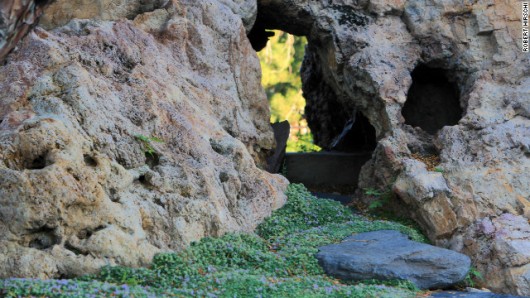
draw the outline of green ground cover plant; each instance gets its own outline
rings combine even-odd
[[[392,282],[368,281],[356,283],[344,283],[325,275],[314,256],[320,246],[339,242],[344,238],[355,233],[386,229],[399,230],[417,241],[426,242],[425,237],[415,230],[400,224],[387,221],[371,220],[356,214],[339,203],[314,197],[302,185],[292,184],[287,190],[288,200],[284,207],[276,211],[259,226],[256,234],[228,234],[218,238],[208,237],[190,245],[188,249],[178,253],[166,253],[157,255],[149,268],[103,267],[99,273],[70,280],[8,279],[0,281],[0,296],[15,297],[227,297],[415,297],[418,291],[408,283],[398,281]]]

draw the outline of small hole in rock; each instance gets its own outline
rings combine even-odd
[[[60,238],[54,234],[54,228],[43,227],[36,230],[31,231],[31,238],[32,238],[29,242],[29,247],[38,249],[43,250],[53,246],[54,245],[60,243]]]
[[[419,127],[430,134],[434,134],[444,126],[456,125],[461,118],[463,113],[460,103],[458,88],[456,84],[448,80],[446,71],[440,68],[431,68],[424,65],[418,65],[411,74],[413,82],[408,92],[407,99],[401,113],[405,119],[405,123],[414,127]]]
[[[225,147],[224,149],[222,145],[219,141],[212,139],[209,140],[211,148],[217,153],[221,155],[226,155],[227,153],[227,151]]]
[[[146,164],[151,168],[153,168],[160,164],[160,159],[159,155],[155,152],[153,153],[145,153],[146,160]]]
[[[147,181],[146,177],[145,175],[141,175],[138,179],[138,181],[142,184],[148,184]]]
[[[154,199],[154,203],[162,207],[165,207],[165,205],[162,201],[161,198],[157,197]]]
[[[120,201],[120,195],[119,197],[118,192],[115,188],[111,188],[110,190],[109,188],[109,199],[110,197],[111,201],[116,202]]]
[[[229,179],[229,175],[225,172],[221,172],[219,176],[221,182],[223,183],[228,181]]]
[[[93,234],[93,233],[97,232],[106,228],[106,225],[102,225],[93,229],[87,228],[89,229],[84,229],[78,232],[77,234],[77,238],[82,240],[90,238]]]
[[[97,160],[92,157],[92,156],[85,154],[84,157],[84,161],[86,165],[92,167],[96,167],[98,164]]]
[[[46,155],[48,154],[43,154],[32,160],[26,165],[26,169],[32,170],[36,170],[45,168],[47,166]]]
[[[72,252],[77,255],[88,255],[88,253],[84,252],[67,242],[66,244],[65,242],[64,248]]]
[[[82,240],[84,239],[88,239],[92,234],[92,231],[86,229],[84,230],[80,230],[82,231],[78,232],[77,237]]]

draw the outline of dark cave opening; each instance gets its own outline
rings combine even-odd
[[[449,80],[446,71],[440,68],[431,68],[425,65],[421,64],[415,68],[411,74],[413,82],[408,92],[405,104],[402,110],[402,114],[405,119],[405,123],[414,127],[419,127],[430,134],[434,134],[444,126],[449,126],[456,125],[461,118],[463,113],[463,109],[460,105],[459,91],[456,83]]]
[[[376,131],[369,121],[361,112],[357,112],[353,118],[346,122],[342,131],[333,141],[331,144],[331,151],[348,152],[371,152],[375,149],[377,144]]]
[[[301,81],[298,92],[305,98],[305,109],[301,110],[301,116],[312,133],[312,141],[323,149],[317,153],[312,150],[289,151],[288,144],[283,166],[273,167],[278,164],[275,160],[268,160],[268,169],[281,168],[288,179],[293,183],[302,183],[310,190],[316,193],[329,193],[352,194],[357,188],[359,176],[362,167],[370,158],[377,145],[376,129],[365,115],[355,106],[345,109],[334,90],[326,81],[318,58],[314,52],[308,55],[307,49],[311,47],[311,40],[304,51],[303,60],[300,64],[294,63],[292,68],[301,67],[301,71],[293,70],[300,77]],[[253,47],[257,52],[264,50],[257,56],[271,51],[278,39],[265,23],[259,23],[260,17],[248,36]],[[273,94],[283,88],[268,88],[274,90],[272,97],[267,90],[271,112],[278,112],[278,99],[282,98],[283,103],[291,102],[294,93],[287,93],[280,97]],[[291,135],[302,127],[299,122],[293,122],[290,129]],[[262,59],[262,77],[275,73],[267,70]],[[285,140],[278,139],[279,134],[275,130],[276,144],[285,144]],[[300,113],[298,109],[290,109],[290,113],[294,112]],[[272,156],[276,156],[278,152],[274,152]],[[274,150],[283,150],[281,147]],[[292,48],[293,53],[297,50]]]

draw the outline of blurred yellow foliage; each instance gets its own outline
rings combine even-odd
[[[302,84],[300,74],[300,69],[304,56],[305,48],[307,41],[305,37],[297,37],[284,32],[275,30],[275,34],[270,40],[265,48],[257,54],[260,59],[262,71],[262,84],[267,94],[271,109],[271,123],[288,120],[291,126],[291,133],[288,143],[287,151],[319,151],[318,146],[314,145],[312,141],[312,137],[304,117],[305,100],[302,94]]]

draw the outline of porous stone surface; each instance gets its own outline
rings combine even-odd
[[[463,280],[470,269],[470,259],[466,255],[446,249],[409,240],[407,236],[397,231],[384,230],[374,232],[362,233],[346,238],[341,243],[320,247],[316,257],[326,273],[344,280],[351,280],[355,281],[371,279],[384,280],[409,280],[421,289],[435,289],[448,287]]]
[[[340,0],[320,1],[264,0],[259,2],[257,24],[266,28],[282,29],[295,34],[306,35],[309,42],[302,70],[303,88],[307,102],[306,113],[311,130],[320,146],[327,147],[356,112],[364,114],[375,128],[379,143],[370,160],[362,169],[359,184],[360,188],[392,189],[404,213],[416,219],[433,243],[468,254],[488,285],[495,291],[524,295],[530,295],[528,287],[529,263],[526,244],[530,241],[530,107],[530,55],[520,52],[521,2],[505,0],[493,1],[377,0],[344,1]],[[407,125],[402,113],[412,81],[411,73],[419,65],[439,71],[447,81],[437,86],[456,85],[460,107],[449,110],[463,112],[459,121],[433,132]],[[477,225],[489,220],[505,232],[487,237],[473,238]],[[441,161],[436,172],[430,171],[412,155],[438,155]],[[415,90],[428,93],[432,81]],[[443,107],[438,93],[435,100]],[[519,219],[506,221],[505,216]],[[429,117],[420,117],[424,121],[429,121]]]
[[[100,13],[114,15],[90,20],[75,19],[50,31],[39,28],[30,33],[0,68],[0,269],[0,277],[32,277],[45,278],[73,276],[90,273],[105,265],[146,266],[157,252],[178,250],[203,237],[238,231],[252,231],[261,220],[285,202],[286,178],[264,172],[266,154],[274,145],[266,97],[260,85],[259,62],[247,38],[241,17],[233,12],[238,0],[227,7],[228,1],[172,1],[164,7],[136,15],[123,12],[120,2],[138,8],[144,1],[115,1],[107,8],[100,0]],[[49,9],[75,14],[79,11],[68,11],[68,1],[58,1]]]
[[[125,19],[134,19],[137,15],[163,7],[171,1],[169,0],[136,0],[132,1],[128,0],[75,0],[71,1],[65,0],[55,0],[50,6],[46,8],[45,13],[40,21],[39,25],[44,28],[49,29],[65,25],[72,19],[114,20]]]
[[[476,222],[468,229],[463,237],[464,245],[462,251],[466,253],[479,251],[476,263],[480,268],[485,268],[485,272],[490,273],[494,278],[487,283],[496,289],[504,286],[502,276],[495,276],[492,274],[499,274],[498,267],[509,267],[503,273],[512,281],[519,290],[519,294],[527,296],[530,291],[530,242],[528,238],[530,231],[528,224],[528,219],[523,216],[506,213],[496,217],[486,217]]]
[[[143,13],[170,6],[182,8],[189,4],[193,3],[193,0],[136,0],[132,1],[128,0],[59,0],[54,0],[50,6],[46,8],[45,13],[39,24],[44,28],[49,29],[64,25],[73,19],[82,19],[105,20],[133,19],[137,16]],[[254,24],[257,14],[257,0],[218,0],[218,2],[232,10],[232,12],[240,17],[247,31],[250,31]]]

